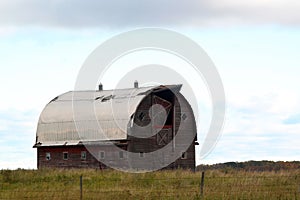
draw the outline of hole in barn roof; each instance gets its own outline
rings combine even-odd
[[[110,95],[106,97],[105,97],[100,101],[103,102],[104,102],[114,98],[116,96],[114,95]]]
[[[53,102],[57,100],[58,98],[58,96],[54,98],[49,102]]]
[[[98,100],[104,97],[103,94],[102,96],[96,97],[95,100]]]

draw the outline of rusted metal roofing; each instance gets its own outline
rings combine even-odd
[[[95,141],[120,140],[127,140],[127,128],[132,122],[132,118],[138,106],[141,102],[149,93],[167,88],[178,91],[179,91],[182,85],[172,85],[170,86],[156,86],[125,89],[93,91],[70,91],[59,96],[50,101],[45,107],[40,116],[37,129],[37,135],[35,147],[40,146],[71,145],[76,145],[85,142]]]

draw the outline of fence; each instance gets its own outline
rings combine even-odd
[[[300,199],[300,173],[296,172],[291,174],[287,173],[241,173],[229,174],[217,172],[195,173],[183,171],[149,173],[143,174],[129,174],[117,172],[85,173],[81,175],[79,170],[74,174],[62,171],[50,175],[37,173],[36,175],[15,177],[13,173],[10,176],[2,172],[0,174],[0,199]]]

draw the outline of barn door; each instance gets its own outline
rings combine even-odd
[[[164,129],[160,130],[157,134],[157,144],[161,146],[163,146],[169,143],[172,139],[172,129],[170,128],[166,129]]]
[[[169,117],[171,109],[172,109],[172,103],[166,100],[155,95],[153,95],[151,111],[151,117],[154,128],[161,129],[165,127]],[[170,125],[172,124],[167,124]]]
[[[155,132],[157,136],[157,144],[161,146],[163,146],[169,143],[172,139],[172,124],[169,119],[171,116],[172,103],[162,98],[155,95],[153,95],[153,99],[152,104],[155,105],[160,105],[160,107],[155,107],[159,110],[152,112],[153,127]],[[162,115],[164,112],[165,116]]]

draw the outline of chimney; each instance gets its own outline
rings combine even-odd
[[[101,82],[98,87],[98,90],[101,91],[103,90],[103,86]]]
[[[138,81],[136,79],[134,83],[134,88],[138,88]]]

